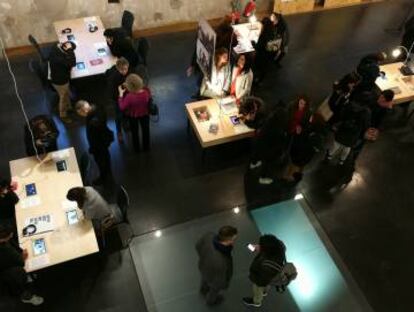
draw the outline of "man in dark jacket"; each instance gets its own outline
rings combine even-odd
[[[31,118],[29,122],[31,132],[26,124],[24,129],[25,135],[24,139],[25,141],[26,152],[27,156],[33,156],[36,154],[35,149],[33,145],[33,139],[38,154],[44,154],[58,149],[57,140],[59,133],[55,123],[52,118],[46,115],[38,115],[32,118]]]
[[[18,246],[14,244],[12,239],[13,235],[13,231],[7,226],[0,226],[0,281],[5,284],[13,295],[20,296],[21,301],[24,303],[29,303],[36,306],[41,305],[44,301],[42,297],[32,294],[27,285],[27,276],[24,267],[28,255],[26,250],[22,250]]]
[[[280,108],[274,110],[269,112],[261,99],[256,97],[247,97],[241,104],[239,110],[240,118],[247,126],[256,130],[256,135],[253,142],[253,149],[249,169],[260,168],[259,184],[266,185],[273,183],[273,179],[271,176],[271,164],[276,161],[282,161],[286,151],[288,138],[286,129],[288,120],[286,111]]]
[[[107,87],[109,94],[110,101],[113,106],[115,110],[115,121],[118,141],[121,143],[123,142],[122,129],[122,121],[123,115],[119,107],[118,102],[119,96],[119,92],[118,87],[124,83],[127,76],[130,73],[129,68],[129,63],[127,59],[122,57],[117,60],[116,64],[106,71],[105,74],[107,81]]]
[[[0,182],[0,224],[7,224],[15,227],[15,205],[19,202],[19,198],[13,190],[13,188],[9,179],[1,179]]]
[[[100,172],[99,178],[92,183],[97,184],[103,184],[108,178],[112,176],[111,167],[111,163],[109,149],[110,144],[112,143],[114,139],[113,132],[108,127],[106,121],[106,117],[103,111],[99,111],[97,107],[88,103],[87,101],[81,100],[76,103],[76,110],[79,115],[86,118],[86,133],[89,146],[89,152],[93,155]]]
[[[237,235],[237,229],[230,226],[223,226],[219,231],[218,235],[211,232],[206,234],[197,241],[196,248],[199,258],[199,262],[198,266],[201,274],[201,285],[200,292],[204,295],[206,295],[206,301],[208,305],[214,305],[219,303],[223,300],[220,291],[228,288],[233,272],[232,254],[233,245]]]
[[[255,246],[255,251],[258,252],[250,267],[249,279],[253,284],[253,297],[247,297],[243,298],[243,303],[248,306],[255,307],[261,307],[264,295],[267,293],[267,289],[271,283],[271,282],[282,269],[284,264],[286,263],[285,252],[285,245],[273,235],[264,235],[260,237],[259,244]]]
[[[125,36],[123,32],[122,32],[117,29],[106,29],[104,32],[104,36],[112,54],[117,57],[123,57],[127,59],[131,68],[135,68],[138,64],[139,60],[138,54],[135,50],[130,39]]]
[[[70,108],[70,94],[69,85],[71,70],[76,64],[76,59],[74,51],[76,48],[76,44],[72,42],[68,41],[63,43],[59,43],[55,46],[51,50],[49,58],[50,72],[50,79],[53,86],[56,90],[59,96],[59,113],[62,120],[66,123],[70,123],[71,119],[67,117],[67,112]]]

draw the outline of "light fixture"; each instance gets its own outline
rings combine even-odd
[[[155,231],[154,235],[156,235],[154,236],[158,238],[162,236],[162,232],[160,230],[156,230],[158,231]]]
[[[236,214],[240,213],[240,209],[237,205],[237,207],[233,208],[233,212]]]
[[[295,195],[294,200],[300,200],[304,198],[302,194],[300,193],[299,193]]]
[[[395,58],[397,58],[401,56],[403,50],[407,55],[409,54],[407,48],[403,46],[397,46],[392,52],[392,56]]]

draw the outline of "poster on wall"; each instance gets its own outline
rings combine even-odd
[[[215,32],[205,19],[200,19],[199,23],[197,35],[196,52],[197,58],[197,62],[201,70],[206,77],[211,80],[213,62],[214,58],[215,44],[216,40],[216,36]]]

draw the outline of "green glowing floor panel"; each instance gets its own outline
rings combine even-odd
[[[261,234],[273,234],[286,243],[288,261],[293,262],[298,269],[298,278],[289,285],[289,291],[301,311],[313,311],[317,312],[332,311],[338,312],[343,311],[372,311],[353,280],[320,227],[304,201],[291,200],[254,210],[251,214]]]

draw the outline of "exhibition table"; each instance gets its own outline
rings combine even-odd
[[[103,73],[115,63],[116,59],[111,53],[109,48],[103,35],[105,29],[99,16],[91,16],[93,17],[88,17],[54,22],[54,26],[59,42],[72,41],[77,45],[75,52],[77,65],[72,69],[71,78],[73,79],[101,74]]]
[[[195,102],[185,104],[188,119],[202,147],[205,148],[254,136],[254,129],[249,128],[236,118],[238,111],[236,104],[229,98],[225,98],[223,99],[211,99]]]
[[[83,219],[81,210],[77,209],[77,203],[66,200],[66,194],[70,188],[82,186],[82,181],[77,162],[74,149],[70,148],[47,154],[41,162],[35,157],[28,157],[16,160],[10,161],[10,166],[12,181],[17,182],[18,187],[16,192],[20,199],[16,207],[16,219],[19,243],[21,248],[28,250],[28,258],[26,262],[26,270],[30,272],[94,253],[99,251],[95,233],[91,222]],[[23,235],[23,230],[30,231],[29,224],[36,226],[36,233]]]
[[[376,83],[381,90],[392,89],[395,94],[393,102],[393,106],[394,105],[407,102],[414,100],[414,76],[405,76],[400,72],[400,68],[403,66],[403,62],[397,62],[380,66],[380,70],[384,72],[386,76],[377,78]]]

